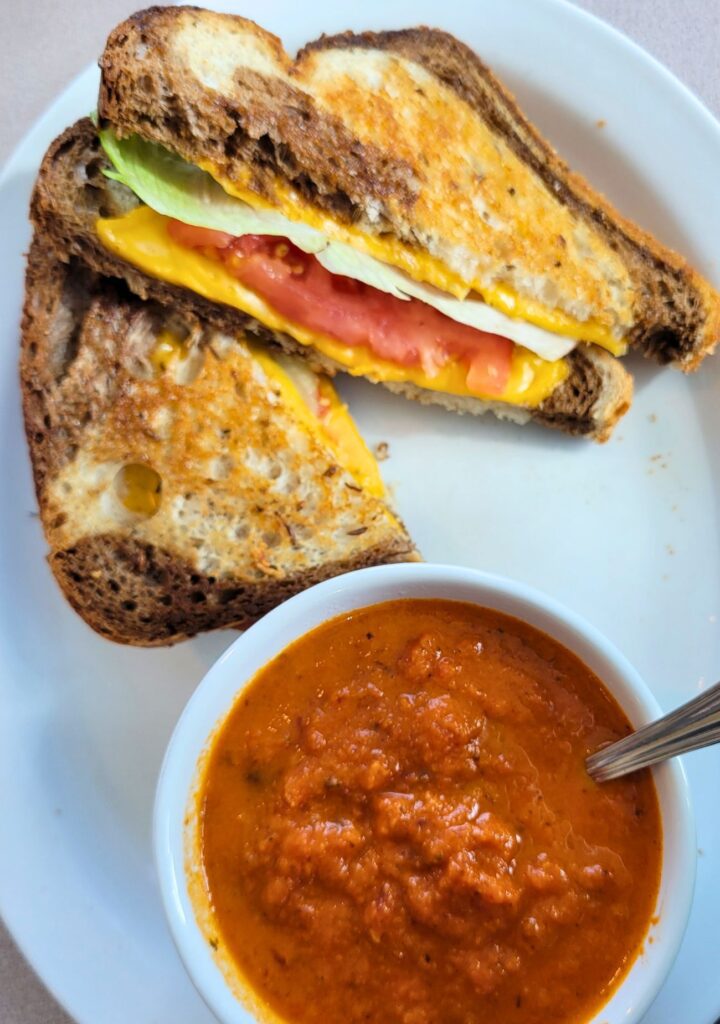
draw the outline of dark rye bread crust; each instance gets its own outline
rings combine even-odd
[[[262,584],[223,580],[201,573],[175,554],[130,538],[109,534],[84,538],[71,548],[49,553],[49,564],[68,602],[95,631],[114,642],[146,647],[168,646],[203,632],[224,628],[245,629],[283,601],[323,580],[368,566],[414,560],[412,550],[393,552],[381,547],[363,551],[362,556],[316,566],[298,575],[266,579]]]
[[[136,295],[181,310],[186,310],[229,333],[244,332],[265,343],[278,345],[288,352],[301,355],[316,369],[332,374],[343,368],[284,334],[272,331],[237,309],[207,300],[193,292],[148,276],[103,248],[93,226],[99,216],[120,216],[138,202],[127,189],[108,179],[102,172],[106,164],[93,123],[85,118],[69,128],[51,144],[44,158],[31,199],[31,218],[36,229],[61,261],[76,256],[92,271],[109,278],[122,279]],[[537,408],[530,411],[531,419],[570,434],[605,441],[617,420],[627,411],[631,397],[630,378],[607,352],[580,346],[568,356],[571,370],[565,381]],[[417,389],[408,396],[430,402],[438,401],[436,394]],[[478,402],[479,409],[456,407],[458,411],[483,411],[483,403]]]
[[[103,369],[106,379],[96,387],[64,392],[61,386],[78,351],[78,340],[84,316],[93,301],[139,309],[145,305],[120,282],[103,279],[75,259],[60,264],[44,236],[36,233],[28,258],[20,360],[23,412],[41,521],[51,547],[47,560],[68,602],[96,632],[115,642],[144,646],[170,645],[205,630],[246,627],[288,597],[324,579],[362,567],[418,558],[403,527],[388,532],[384,542],[370,547],[358,539],[350,556],[327,553],[327,560],[294,572],[276,573],[255,581],[226,572],[217,577],[202,572],[175,552],[149,543],[122,531],[84,536],[68,547],[52,547],[53,532],[62,524],[49,517],[47,494],[52,478],[81,450],[83,430],[113,398],[114,369],[111,353]]]
[[[171,93],[163,79],[164,35],[171,31],[179,10],[202,12],[200,8],[149,8],[134,15],[111,32],[100,64],[103,71],[98,112],[122,134],[144,133],[193,161],[207,159],[228,170],[250,164],[255,172],[254,187],[263,193],[263,174],[281,172],[303,196],[351,223],[361,217],[360,201],[381,200],[390,193],[405,204],[413,202],[405,183],[403,161],[350,137],[340,121],[319,110],[301,90],[253,71],[243,72],[239,102],[229,102],[217,94],[209,95],[189,82],[186,94]],[[685,371],[694,370],[720,339],[720,297],[682,258],[623,217],[579,175],[575,175],[523,115],[513,97],[469,47],[443,31],[422,27],[397,31],[326,36],[306,45],[298,55],[296,66],[312,51],[353,47],[387,50],[412,60],[450,87],[483,118],[493,132],[504,139],[551,193],[606,240],[624,261],[638,292],[630,343],[661,364],[673,363]],[[152,48],[158,59],[143,63],[141,81],[135,55],[138,46]],[[282,55],[280,41],[263,32]],[[393,232],[392,223],[380,227]]]

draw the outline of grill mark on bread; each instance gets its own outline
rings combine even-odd
[[[269,130],[255,138],[245,129],[236,111],[227,105],[227,114],[236,124],[234,131],[226,140],[223,147],[229,177],[239,169],[250,167],[252,172],[251,188],[271,202],[274,194],[273,185],[276,176],[279,172],[299,194],[306,201],[314,204],[347,223],[355,223],[362,218],[362,207],[350,198],[346,191],[336,188],[324,192],[299,164],[291,146],[286,142],[274,137]],[[169,148],[173,148],[172,142],[168,141]]]

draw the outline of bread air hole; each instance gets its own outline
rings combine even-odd
[[[125,509],[134,515],[143,518],[149,518],[156,514],[161,504],[162,481],[160,475],[150,466],[139,463],[131,463],[122,467],[115,476],[113,484],[116,495]]]
[[[229,456],[224,454],[210,460],[207,471],[210,479],[217,481],[226,480],[230,475],[234,468],[234,460]]]

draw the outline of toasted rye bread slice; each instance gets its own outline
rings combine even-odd
[[[277,203],[283,186],[291,185],[296,199],[375,236],[392,235],[439,258],[466,281],[482,281],[487,288],[510,286],[517,294],[611,329],[657,361],[692,371],[720,338],[720,295],[681,258],[625,218],[567,166],[520,111],[513,97],[469,48],[446,33],[422,27],[400,31],[327,36],[307,45],[293,63],[277,38],[245,19],[189,7],[154,7],[131,16],[111,33],[101,60],[100,114],[121,136],[136,132]]]
[[[107,277],[122,278],[136,295],[191,313],[229,333],[241,331],[266,343],[275,343],[291,354],[303,355],[316,370],[333,374],[344,367],[287,335],[275,332],[235,308],[208,301],[195,293],[148,276],[103,248],[94,226],[99,216],[120,216],[138,202],[129,190],[101,173],[106,165],[93,123],[86,118],[65,131],[48,149],[39,172],[31,203],[31,216],[36,229],[61,261],[76,255],[91,269]],[[490,411],[501,417],[523,423],[531,420],[574,434],[605,441],[614,425],[631,404],[632,384],[630,376],[609,353],[591,346],[580,346],[569,355],[570,373],[563,383],[538,408],[530,409],[503,403],[445,395],[406,384],[386,385],[410,398],[445,406],[455,411],[478,414]]]
[[[118,282],[105,281],[76,262],[58,263],[42,234],[35,236],[28,260],[21,360],[23,407],[41,519],[50,550],[49,563],[69,602],[95,630],[113,641],[146,646],[169,644],[205,630],[227,627],[242,628],[291,595],[316,582],[356,568],[418,558],[410,537],[383,501],[368,494],[337,462],[319,433],[306,425],[241,337],[224,335],[189,314],[142,302]],[[160,505],[155,513],[126,507],[117,488],[117,474],[129,465],[151,467],[161,479]],[[188,356],[175,372],[154,373],[149,359],[160,330],[187,335]]]

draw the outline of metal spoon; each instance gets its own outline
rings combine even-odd
[[[720,682],[669,714],[596,752],[586,759],[586,769],[595,781],[606,781],[617,778],[667,759],[720,741]]]

